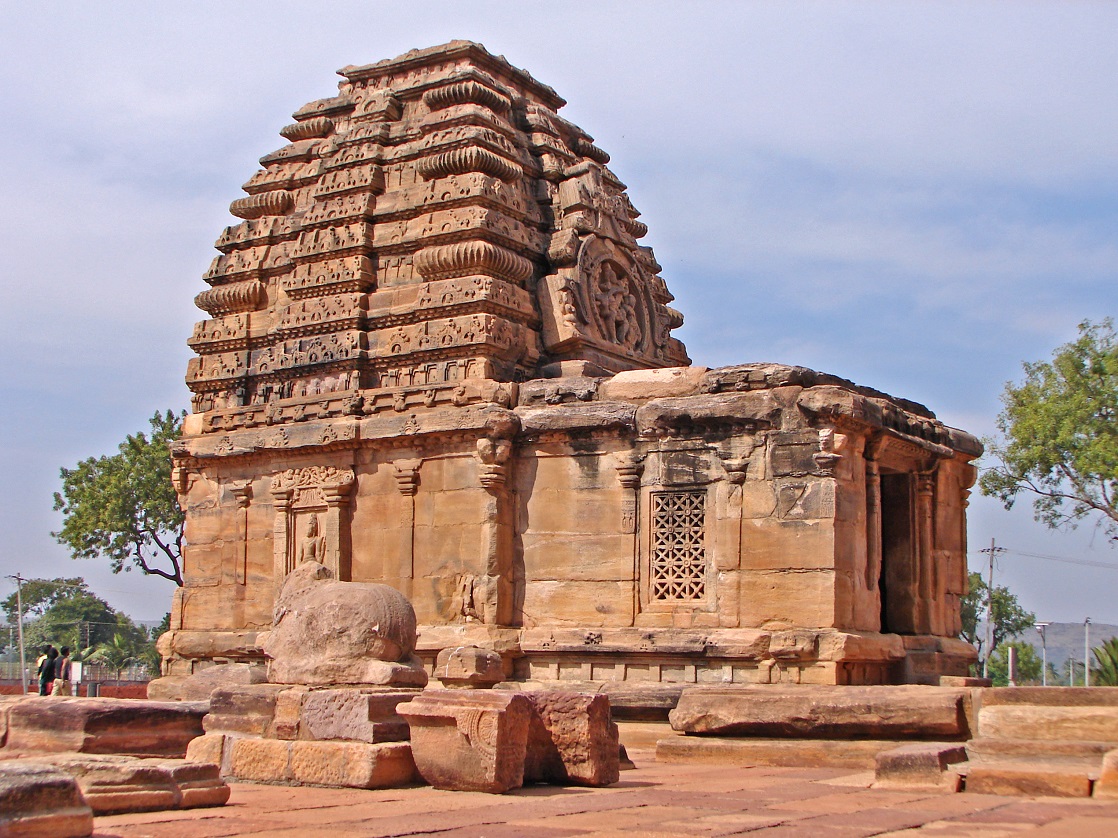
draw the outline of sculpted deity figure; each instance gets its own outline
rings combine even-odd
[[[318,534],[318,515],[310,515],[305,536],[300,545],[297,558],[299,564],[309,561],[324,563],[325,555],[325,538]]]

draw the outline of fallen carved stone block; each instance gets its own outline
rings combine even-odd
[[[91,835],[93,830],[93,817],[91,808],[83,799],[77,783],[73,777],[53,767],[25,762],[0,762],[0,835],[10,838],[77,838]]]
[[[398,709],[410,726],[412,751],[417,770],[426,782],[439,789],[502,793],[521,786],[524,780],[525,759],[532,705],[524,695],[510,692],[478,691],[440,691],[424,693]]]
[[[609,701],[606,696],[564,692],[530,692],[522,694],[532,703],[533,714],[530,722],[524,773],[524,783],[541,782],[563,785],[605,786],[617,782],[619,775],[619,737],[617,725],[612,722]]]
[[[92,754],[119,754],[137,756],[183,757],[190,741],[203,733],[202,721],[209,704],[200,702],[160,702],[119,699],[52,698],[18,701],[9,708],[6,753],[26,756],[47,752],[74,752]]]
[[[461,646],[444,649],[439,652],[434,670],[435,676],[446,688],[489,688],[505,679],[500,654],[474,646]]]
[[[906,739],[911,738],[966,739],[968,734],[965,705],[967,694],[966,690],[921,686],[874,686],[868,687],[797,685],[789,686],[742,686],[729,687],[695,687],[684,690],[677,706],[669,715],[673,729],[687,733],[729,736],[757,736],[761,737]]]

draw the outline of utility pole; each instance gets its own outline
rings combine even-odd
[[[1041,636],[1042,642],[1042,686],[1047,686],[1047,667],[1046,640],[1046,629],[1050,624],[1049,622],[1037,621],[1034,626]]]
[[[1085,617],[1084,629],[1085,633],[1084,638],[1084,687],[1089,686],[1089,675],[1090,665],[1089,652],[1090,648],[1089,639],[1089,626],[1091,622],[1091,617]]]
[[[18,639],[20,654],[21,680],[23,694],[27,695],[27,676],[23,629],[22,590],[22,578],[20,574],[7,576],[17,582]]]
[[[991,647],[992,643],[993,613],[992,609],[994,584],[993,579],[995,558],[998,552],[1004,552],[1006,548],[997,548],[995,539],[991,538],[991,547],[980,551],[989,554],[989,569],[985,627],[985,640],[982,678],[988,678],[988,665],[990,656],[993,651]]]

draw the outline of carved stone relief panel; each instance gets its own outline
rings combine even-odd
[[[276,514],[273,531],[274,567],[277,587],[298,564],[307,561],[316,561],[330,568],[339,580],[349,580],[350,544],[346,511],[354,481],[353,471],[327,466],[314,466],[283,471],[272,478],[271,488]]]

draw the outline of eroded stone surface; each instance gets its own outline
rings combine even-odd
[[[436,660],[434,673],[436,678],[447,688],[489,688],[505,679],[500,654],[473,646],[461,646],[441,650]]]
[[[398,742],[371,744],[352,742],[309,742],[243,738],[231,742],[230,776],[243,780],[272,783],[308,784],[358,788],[390,788],[409,784],[415,780],[415,766],[408,743]]]
[[[411,700],[418,695],[418,691],[402,691],[396,690],[373,692],[351,689],[313,690],[305,694],[300,711],[301,738],[317,740],[347,740],[371,743],[408,740],[409,734],[407,722],[397,713],[397,706]]]
[[[0,834],[14,838],[80,838],[91,835],[93,830],[93,815],[89,805],[83,800],[76,781],[72,776],[51,766],[30,763],[5,761],[0,763]]]
[[[233,686],[263,683],[267,681],[266,669],[261,665],[238,663],[232,663],[208,667],[188,676],[171,676],[155,679],[148,683],[147,699],[164,701],[171,700],[206,701],[215,689]]]
[[[413,657],[416,639],[415,613],[410,604],[400,592],[386,585],[367,583],[340,583],[325,577],[326,568],[308,561],[288,577],[275,608],[275,624],[263,647],[269,658],[268,675],[272,684],[367,684],[423,687],[427,680],[426,674]]]
[[[539,782],[566,785],[605,786],[617,782],[619,775],[619,739],[617,726],[611,720],[609,699],[605,696],[551,691],[522,693],[532,704],[532,714],[527,743],[524,783]]]
[[[532,705],[523,694],[494,691],[456,691],[426,692],[397,710],[410,725],[412,753],[418,773],[426,782],[439,789],[501,793],[520,787],[524,782],[525,758]]]
[[[922,743],[909,744],[878,753],[876,757],[875,774],[875,785],[884,788],[894,787],[905,788],[928,787],[953,791],[958,789],[959,775],[949,770],[950,766],[967,761],[967,752],[965,746],[957,743]]]
[[[964,690],[916,686],[838,687],[800,685],[796,687],[695,687],[684,690],[677,706],[669,715],[673,729],[687,733],[766,737],[781,736],[800,738],[925,738],[966,739],[968,734],[964,704],[968,696]]]
[[[29,699],[13,703],[9,710],[8,736],[4,752],[26,755],[47,752],[75,752],[91,754],[120,754],[138,756],[183,757],[189,741],[203,733],[202,719],[209,707],[205,702],[160,702],[102,698],[56,698],[46,700]]]

